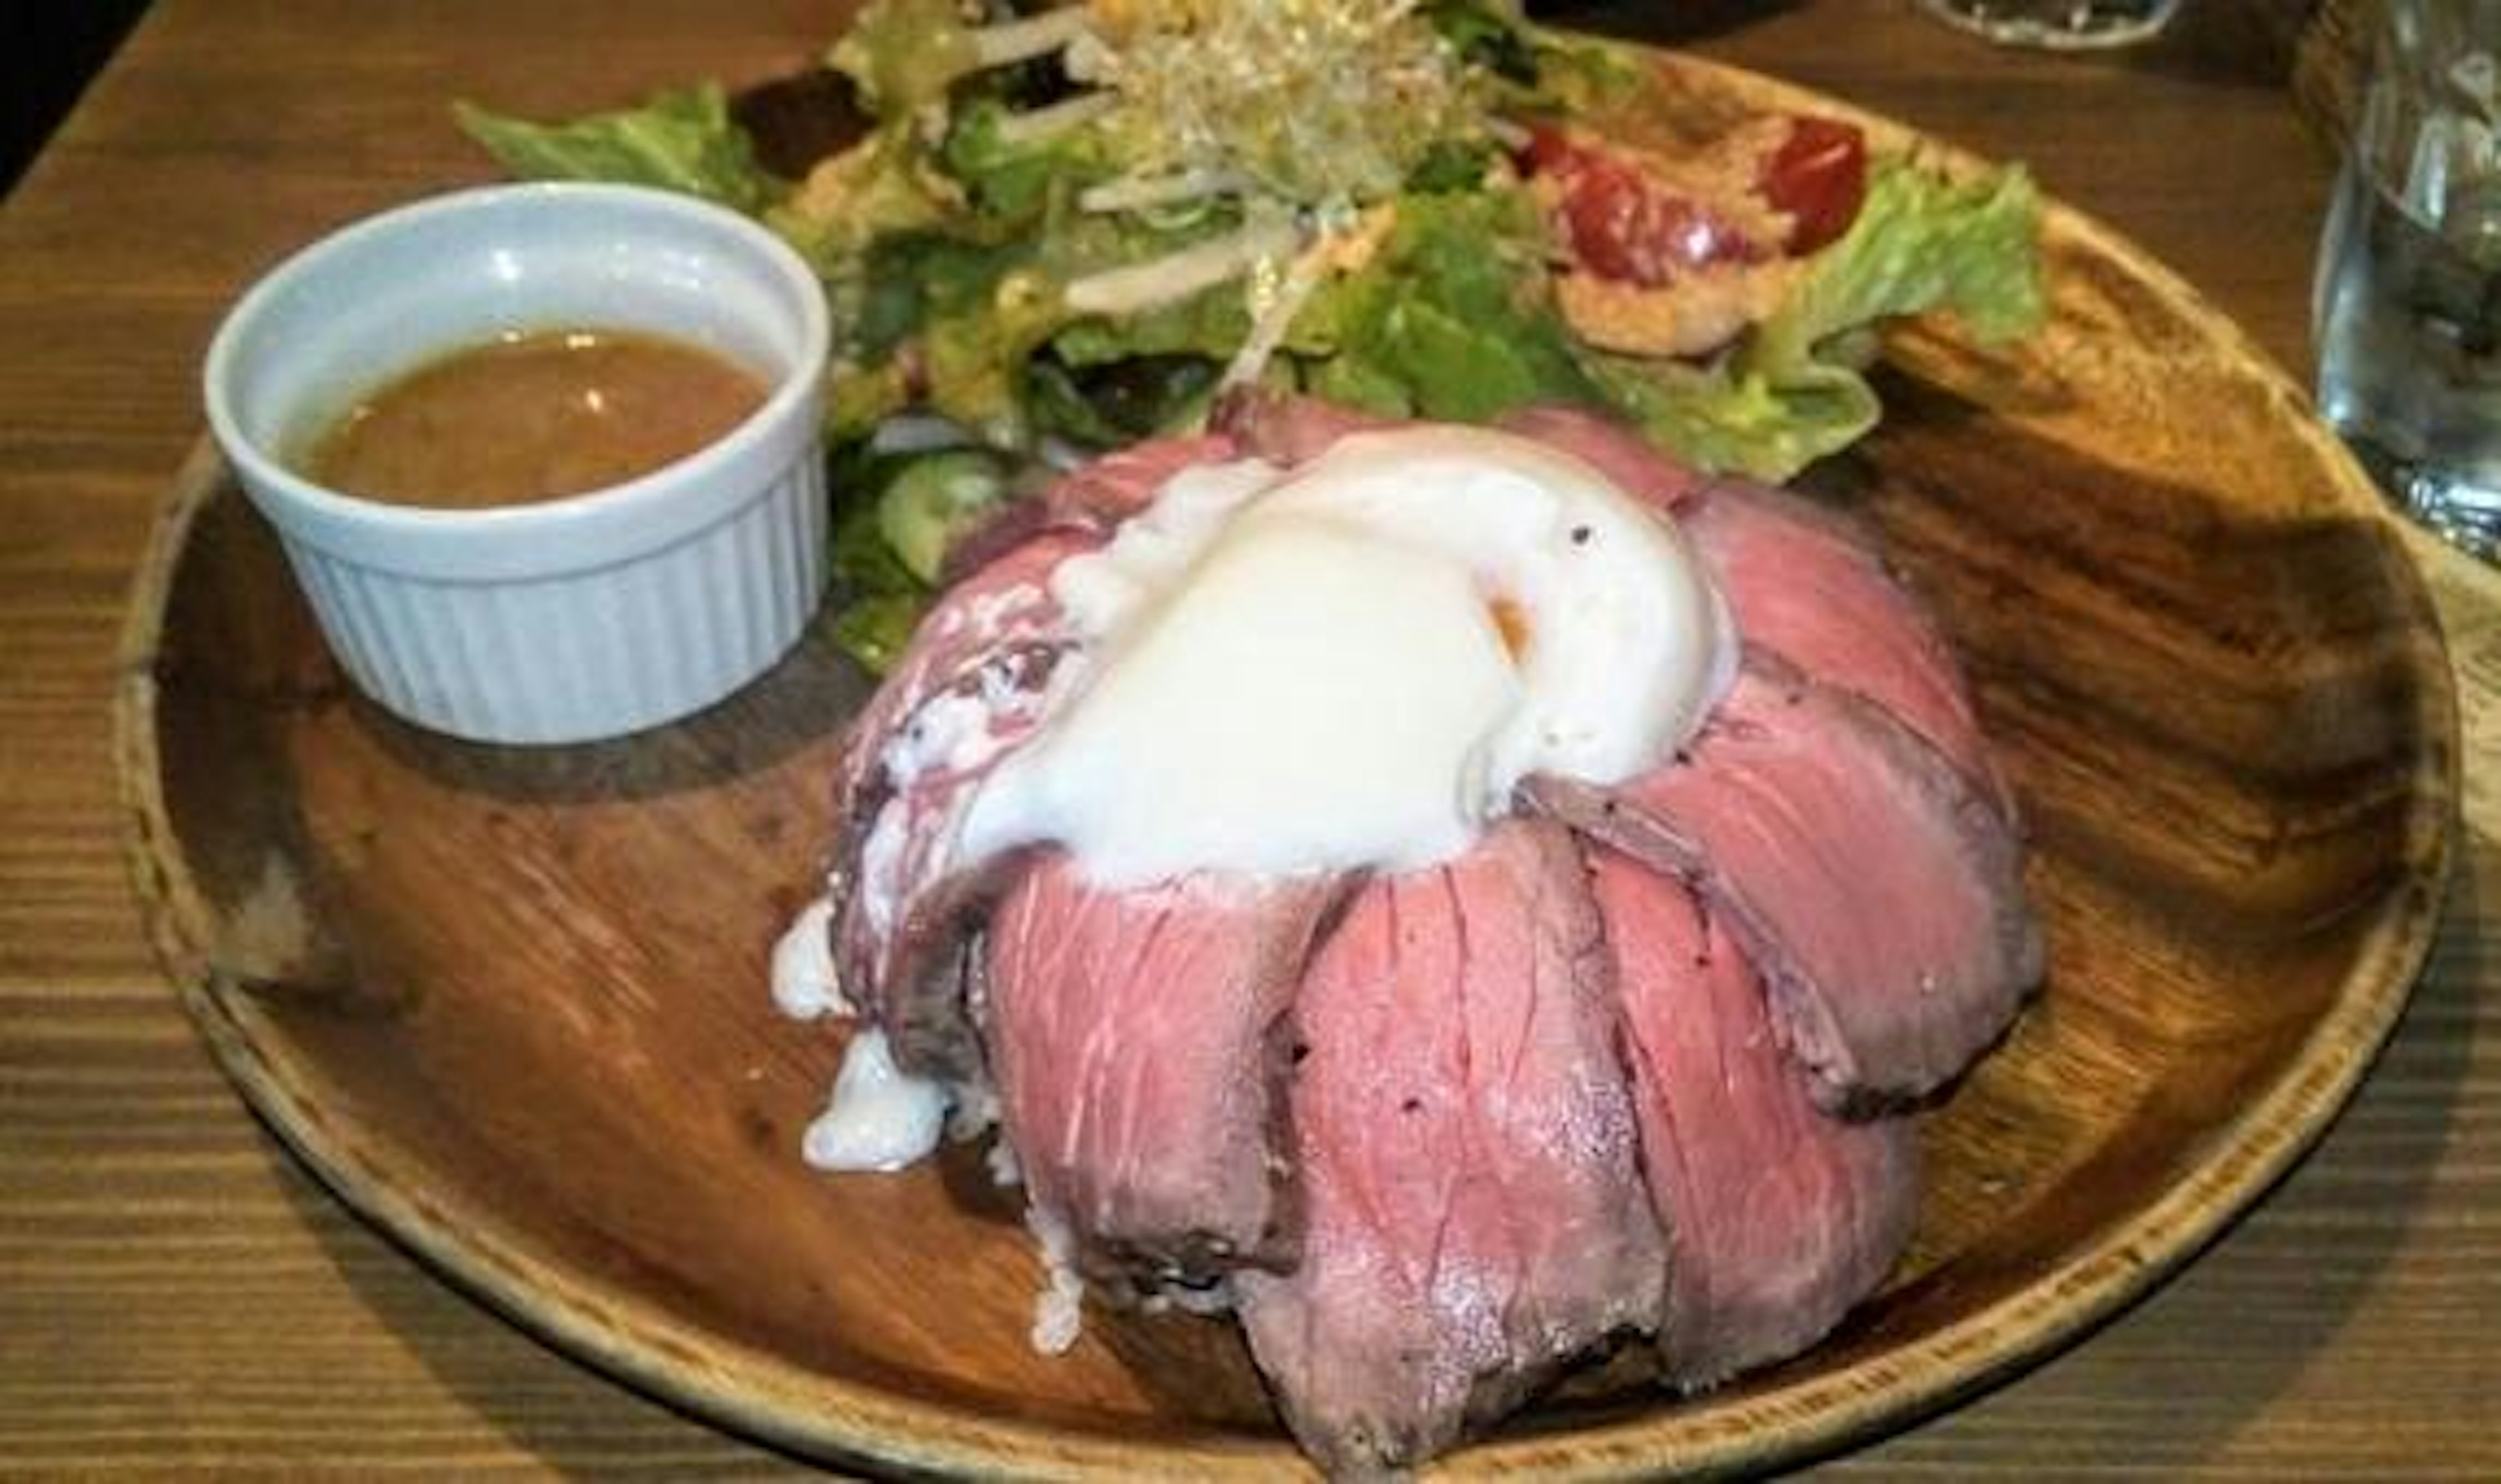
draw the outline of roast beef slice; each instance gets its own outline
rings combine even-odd
[[[845,993],[886,1032],[899,1067],[915,1074],[962,1084],[981,1078],[979,1042],[965,1009],[964,954],[988,904],[1011,876],[1012,862],[964,860],[956,849],[958,826],[987,772],[1038,727],[1072,643],[1048,581],[1061,561],[1090,547],[1090,539],[1054,532],[1009,553],[944,595],[850,732],[837,775],[837,835],[831,881],[834,959]]]
[[[1885,569],[1864,533],[1800,497],[1768,488],[1727,482],[1712,484],[1682,520],[1725,598],[1745,643],[1776,654],[1808,676],[1874,702],[1935,747],[2012,821],[2013,798],[1975,720],[1958,662],[1923,608]]]
[[[1772,655],[1749,647],[1736,685],[1686,751],[1621,784],[1604,788],[1554,778],[1532,779],[1526,790],[1537,806],[1656,869],[1688,878],[1764,973],[1776,1034],[1811,1073],[1816,1099],[1827,1108],[1880,1106],[1925,1096],[1954,1076],[2005,1030],[2042,971],[2041,940],[2021,884],[2019,845],[2007,823],[1938,752],[1874,704],[1807,678]]]
[[[1516,411],[1500,420],[1500,427],[1578,458],[1592,467],[1623,492],[1644,501],[1664,515],[1677,515],[1704,488],[1705,480],[1701,474],[1672,459],[1631,428],[1597,414],[1562,406],[1536,406]]]
[[[1301,1232],[1285,1141],[1282,1087],[1286,1012],[1316,939],[1344,890],[1335,879],[1194,875],[1157,886],[1115,891],[1089,885],[1066,854],[1047,853],[1005,898],[990,924],[985,1039],[1006,1132],[1036,1204],[1064,1220],[1078,1240],[1080,1262],[1096,1280],[1141,1290],[1210,1283],[1243,1265],[1292,1266]]]
[[[1610,850],[1593,851],[1592,881],[1612,949],[1649,1186],[1672,1240],[1658,1345],[1668,1377],[1687,1389],[1717,1384],[1739,1371],[1795,1354],[1819,1338],[1882,1281],[1909,1237],[1917,1205],[1916,1138],[1907,1119],[1843,1122],[1815,1108],[1798,1071],[1771,1037],[1760,985],[1742,948],[1709,919],[1684,884]]]
[[[1297,1004],[1291,1120],[1308,1218],[1302,1265],[1286,1275],[1246,1274],[1236,1283],[1246,1334],[1290,1425],[1312,1454],[1339,1473],[1373,1472],[1409,1465],[1451,1444],[1471,1422],[1500,1414],[1564,1361],[1619,1329],[1654,1319],[1665,1252],[1638,1173],[1632,1103],[1615,1052],[1608,959],[1571,840],[1549,822],[1518,820],[1499,826],[1450,866],[1366,884],[1315,962]]]

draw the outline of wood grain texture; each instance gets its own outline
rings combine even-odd
[[[818,46],[832,22],[817,5],[242,7],[167,0],[0,214],[0,1471],[433,1472],[752,1477],[793,1466],[643,1400],[544,1349],[448,1289],[316,1191],[240,1109],[197,1046],[143,940],[120,860],[105,717],[121,600],[157,505],[196,434],[195,363],[217,311],[255,269],[327,224],[484,170],[443,128],[440,99],[453,91],[549,112],[596,106],[695,72],[747,80],[781,74]],[[2501,820],[2477,804],[2436,950],[2402,1030],[2326,1145],[2213,1252],[2135,1312],[2034,1375],[1835,1467],[1888,1475],[2115,1472],[2275,1478],[2324,1471],[2489,1477],[2501,1472],[2501,1445],[2486,1424],[2501,1310],[2501,1035],[2487,1002],[2501,979]],[[1926,29],[1900,6],[1835,0],[1731,18],[1705,7],[1706,50],[1794,77],[1996,155],[2031,158],[2052,189],[2116,222],[2217,299],[2279,360],[2301,358],[2310,246],[2326,169],[2278,90],[2194,45],[2096,61],[2008,55]],[[2467,678],[2469,712],[2493,705],[2491,597],[2475,582],[2437,580]],[[2489,771],[2490,745],[2469,757],[2469,797]]]

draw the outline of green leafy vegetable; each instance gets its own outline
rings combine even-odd
[[[1446,0],[1425,6],[1422,12],[1430,24],[1462,61],[1484,68],[1506,82],[1533,88],[1538,81],[1538,49],[1526,31],[1519,4],[1476,4],[1467,0]]]
[[[1534,207],[1516,193],[1476,193],[1405,196],[1393,210],[1363,271],[1335,278],[1317,291],[1284,333],[1284,346],[1309,389],[1378,412],[1481,421],[1531,401],[1595,401],[1598,391],[1577,362],[1543,283],[1544,230]],[[1058,357],[1073,367],[1107,367],[1137,357],[1196,356],[1219,365],[1249,334],[1251,310],[1240,288],[1227,284],[1136,316],[1080,319],[1050,342]]]
[[[963,193],[951,181],[927,167],[926,157],[903,132],[889,129],[873,132],[851,148],[817,166],[800,188],[766,216],[770,223],[803,251],[831,281],[840,282],[853,271],[856,259],[895,235],[929,231],[953,222],[964,211]]]
[[[873,674],[884,674],[900,654],[930,601],[930,587],[911,571],[885,539],[881,520],[882,492],[897,471],[897,460],[874,457],[855,445],[835,456],[828,480],[834,492],[835,515],[828,555],[840,601],[831,631],[838,644]]]
[[[1861,369],[1873,351],[1870,327],[1890,316],[1948,312],[1984,341],[2027,334],[2044,313],[2033,245],[2038,202],[2028,176],[2014,169],[1959,183],[1896,159],[1877,164],[1862,212],[1843,239],[1817,255],[1791,297],[1720,362],[1699,365],[1582,350],[1581,359],[1610,399],[1656,442],[1706,467],[1778,481],[1863,436],[1879,419],[1881,407]]]
[[[915,114],[944,103],[951,87],[970,74],[1042,56],[1060,49],[1085,30],[1085,12],[1083,6],[1047,10],[1028,17],[983,26],[966,24],[953,0],[871,0],[828,55],[829,65],[851,80],[866,103],[887,116]]]
[[[1073,366],[1053,353],[1038,356],[1027,366],[1026,390],[1037,429],[1087,446],[1114,446],[1164,434],[1181,432],[1201,422],[1217,379],[1218,366],[1209,357],[1184,353],[1162,355],[1121,355],[1097,366]]]
[[[1050,283],[1035,273],[1016,273],[1000,279],[983,304],[969,311],[933,316],[920,338],[929,403],[935,411],[997,447],[1021,449],[1030,445],[1032,431],[1023,396],[1026,362],[1069,314]]]
[[[1248,322],[1238,284],[1120,320],[1085,316],[1069,305],[1068,284],[1111,267],[1161,258],[1234,229],[1229,213],[1211,213],[1179,229],[1104,215],[1075,216],[994,246],[936,234],[884,239],[871,258],[855,359],[837,366],[834,393],[839,408],[874,406],[887,368],[907,347],[870,337],[889,324],[908,325],[919,392],[929,407],[1000,449],[1028,449],[1038,429],[1032,360],[1048,345],[1070,366],[1082,367],[1134,354],[1202,353],[1220,358],[1239,343]],[[1097,443],[1061,415],[1053,428]],[[1174,333],[1202,313],[1210,316],[1200,328]],[[866,427],[845,420],[837,428],[865,433]]]
[[[1229,354],[1250,330],[1250,308],[1239,285],[1225,284],[1133,315],[1080,319],[1054,337],[1051,347],[1071,367],[1104,367],[1131,357],[1189,354],[1217,359]]]
[[[1785,296],[1733,341],[1707,356],[1623,355],[1581,340],[1556,304],[1558,245],[1520,141],[1549,119],[1613,138],[1608,121],[1635,117],[1651,72],[1640,52],[1545,30],[1514,0],[1093,0],[1084,4],[870,0],[826,58],[876,116],[864,136],[792,183],[766,173],[715,85],[665,92],[633,109],[544,125],[460,105],[460,123],[520,176],[633,181],[699,194],[756,215],[800,248],[824,280],[835,327],[826,413],[840,467],[832,557],[844,596],[834,634],[871,669],[892,662],[924,608],[948,542],[1016,482],[1012,470],[1050,438],[1099,448],[1196,424],[1222,380],[1250,378],[1392,415],[1484,421],[1526,403],[1577,403],[1624,416],[1672,452],[1712,468],[1781,479],[1862,435],[1881,412],[1864,372],[1885,319],[1942,310],[1984,339],[2021,333],[2041,316],[2032,186],[2018,171],[1958,182],[1913,160],[1877,158],[1862,210],[1839,241],[1793,264],[1756,264]],[[865,454],[876,426],[901,412],[936,412],[984,447],[898,460]]]
[[[877,501],[878,528],[883,541],[914,577],[924,583],[936,583],[950,543],[1008,498],[1010,470],[995,454],[978,448],[942,449],[913,460],[896,473]]]
[[[1288,345],[1324,352],[1321,388],[1379,411],[1454,420],[1486,420],[1526,402],[1592,402],[1597,391],[1575,358],[1541,272],[1546,238],[1535,209],[1522,194],[1487,193],[1407,197],[1367,271],[1339,280],[1307,310]]]
[[[838,645],[872,675],[884,676],[899,659],[930,603],[926,594],[866,594],[851,598],[835,611],[831,631]]]
[[[1814,270],[1793,297],[1758,328],[1751,354],[1756,365],[1772,369],[1803,361],[1833,334],[1885,318],[1941,311],[1952,314],[1983,340],[2001,341],[2025,335],[2038,325],[2044,311],[2038,266],[2032,247],[2037,232],[2037,196],[2029,177],[2017,168],[1961,183],[1897,159],[1879,162],[1872,173],[1867,202],[1845,238],[1815,259]]]
[[[983,100],[962,109],[949,133],[942,153],[947,168],[963,184],[979,215],[993,231],[1029,230],[1038,225],[1055,200],[1112,173],[1098,139],[1083,131],[1062,131],[1036,136],[1013,126],[1015,115],[996,100]]]
[[[650,185],[703,197],[750,214],[761,211],[786,189],[756,163],[752,144],[730,116],[722,90],[714,83],[657,93],[639,108],[589,115],[563,124],[541,124],[498,115],[463,101],[453,106],[457,122],[511,173],[528,179],[599,181]]]

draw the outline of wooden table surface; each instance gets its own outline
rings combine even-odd
[[[231,1471],[753,1474],[792,1466],[654,1404],[556,1355],[446,1288],[327,1199],[256,1126],[198,1047],[142,937],[125,875],[106,715],[117,624],[151,511],[201,431],[195,370],[221,307],[281,252],[353,215],[489,173],[449,127],[451,95],[547,115],[609,105],[699,74],[750,82],[802,66],[829,37],[839,8],[817,0],[574,0],[541,4],[161,0],[0,213],[0,1473]],[[2407,1019],[2359,1099],[2315,1155],[2230,1236],[2145,1304],[2027,1377],[1831,1467],[1877,1473],[2427,1474],[2501,1478],[2501,578],[2453,557],[2427,555],[2470,716],[2468,816],[2444,931]],[[1826,0],[1748,7],[1657,3],[1578,9],[1607,26],[1686,36],[1699,50],[1806,82],[2000,158],[2026,158],[2051,190],[2111,222],[2184,274],[2289,367],[2304,365],[2311,255],[2331,162],[2297,117],[2274,67],[2212,6],[2163,46],[2119,59],[2005,53],[1922,22],[1904,0]]]

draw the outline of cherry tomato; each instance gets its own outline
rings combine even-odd
[[[1853,125],[1811,116],[1796,116],[1784,140],[1756,166],[1752,189],[1792,222],[1786,241],[1767,245],[1749,236],[1714,204],[1677,192],[1651,177],[1635,159],[1544,124],[1533,128],[1521,161],[1530,175],[1554,180],[1561,187],[1560,223],[1576,264],[1598,277],[1649,286],[1662,285],[1692,270],[1717,263],[1759,261],[1777,251],[1799,256],[1834,242],[1848,230],[1862,207],[1867,187],[1864,135]]]
[[[1790,215],[1793,224],[1784,249],[1793,256],[1811,252],[1840,238],[1855,219],[1864,202],[1867,185],[1867,162],[1864,136],[1854,125],[1802,115],[1792,119],[1790,134],[1761,167],[1757,186],[1771,206]]]
[[[1653,287],[1670,281],[1688,270],[1722,261],[1755,261],[1766,255],[1762,248],[1708,205],[1664,188],[1628,158],[1571,138],[1558,129],[1534,128],[1524,159],[1531,175],[1551,178],[1561,185],[1560,220],[1575,263],[1598,277]]]

